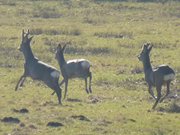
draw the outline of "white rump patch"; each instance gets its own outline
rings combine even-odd
[[[175,78],[175,74],[172,73],[164,76],[164,81],[173,80]]]
[[[56,71],[52,71],[54,72],[51,72],[51,76],[55,78],[59,78],[60,73]]]
[[[72,63],[76,63],[84,61],[87,61],[84,59],[72,59],[74,60],[69,60],[68,59],[67,64]]]
[[[81,64],[81,65],[83,68],[84,69],[88,69],[90,67],[90,63],[87,61],[83,61]]]

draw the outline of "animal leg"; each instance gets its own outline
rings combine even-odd
[[[57,83],[57,88],[55,90],[56,95],[57,93],[58,100],[60,105],[62,105],[61,99],[62,95],[62,90]]]
[[[56,94],[58,98],[59,104],[62,104],[61,100],[62,96],[62,90],[59,85],[58,80],[58,78],[50,78],[45,80],[44,81],[44,82],[47,86],[53,90],[54,90],[54,91]]]
[[[167,88],[166,95],[160,99],[160,103],[161,102],[167,97],[170,92],[170,82],[167,82]]]
[[[20,85],[18,86],[22,87],[26,78],[24,77],[22,80]]]
[[[87,78],[85,78],[85,89],[88,94],[89,94],[89,92],[87,88]]]
[[[92,77],[92,73],[90,71],[89,80],[89,92],[92,93],[91,84]]]
[[[151,96],[155,99],[157,99],[156,95],[155,97],[154,94],[154,93],[151,85],[150,84],[148,90]]]
[[[66,97],[68,85],[68,80],[69,79],[65,80],[65,89],[64,100]]]
[[[26,77],[23,75],[22,75],[19,80],[15,88],[15,91],[17,91],[19,87],[21,87],[22,86],[24,82]]]
[[[156,101],[153,106],[152,109],[156,109],[155,108],[157,105],[161,97],[161,86],[156,86],[157,93],[157,97]]]
[[[64,78],[59,85],[60,86],[65,82]],[[55,94],[55,90],[54,92],[50,95],[54,95]]]

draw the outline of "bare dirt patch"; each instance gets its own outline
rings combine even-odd
[[[71,118],[83,121],[89,121],[87,122],[92,121],[90,119],[83,115],[74,115],[72,116],[71,117]]]
[[[52,127],[60,127],[65,126],[61,123],[57,122],[48,122],[47,126]]]
[[[0,121],[7,123],[13,123],[17,124],[21,122],[20,121],[18,118],[9,117],[5,117]]]
[[[13,109],[13,112],[20,113],[29,113],[29,110],[25,108],[20,109],[19,110],[17,109]]]

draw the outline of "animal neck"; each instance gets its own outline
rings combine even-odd
[[[148,54],[143,62],[143,65],[145,74],[148,72],[152,71],[152,67],[150,62],[150,58]]]
[[[27,46],[25,50],[23,52],[25,59],[26,62],[31,61],[33,58],[34,60],[34,56],[30,47],[31,46]]]
[[[66,63],[66,59],[65,61],[64,55],[60,55],[58,62],[59,63],[61,70],[62,68]]]

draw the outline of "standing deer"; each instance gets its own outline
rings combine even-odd
[[[54,90],[57,95],[59,103],[60,105],[61,103],[61,88],[60,88],[58,83],[60,72],[55,68],[39,60],[33,55],[30,45],[31,39],[32,41],[33,36],[29,37],[29,29],[26,34],[25,32],[24,34],[24,29],[22,32],[22,42],[19,48],[19,49],[23,54],[25,58],[24,71],[24,73],[20,78],[15,88],[15,90],[19,90],[17,89],[22,86],[26,78],[26,77],[30,77],[34,80],[38,80],[42,81],[49,87]]]
[[[151,50],[153,46],[148,43],[147,43],[143,45],[142,50],[139,56],[138,57],[139,60],[142,61],[144,69],[145,77],[145,79],[148,85],[148,88],[149,92],[151,95],[156,101],[153,106],[152,109],[156,109],[155,108],[158,103],[158,102],[162,102],[168,95],[170,91],[170,85],[171,81],[175,78],[175,74],[174,70],[167,65],[161,65],[156,68],[152,68],[150,61],[150,59],[149,55]],[[165,83],[167,87],[167,91],[164,97],[161,98],[161,91],[163,83],[164,85]],[[152,86],[155,86],[157,91],[157,97],[155,97],[152,88]]]
[[[66,62],[65,58],[64,57],[64,51],[66,47],[66,45],[65,45],[62,47],[60,43],[57,48],[56,54],[55,57],[57,60],[59,64],[60,68],[63,78],[62,82],[60,83],[60,87],[64,82],[65,84],[65,89],[64,100],[66,97],[68,84],[68,80],[72,78],[81,78],[85,80],[85,89],[87,93],[92,93],[91,87],[92,73],[90,71],[90,64],[88,60],[82,59],[78,59],[70,60]],[[87,87],[87,79],[89,76],[89,90]]]

